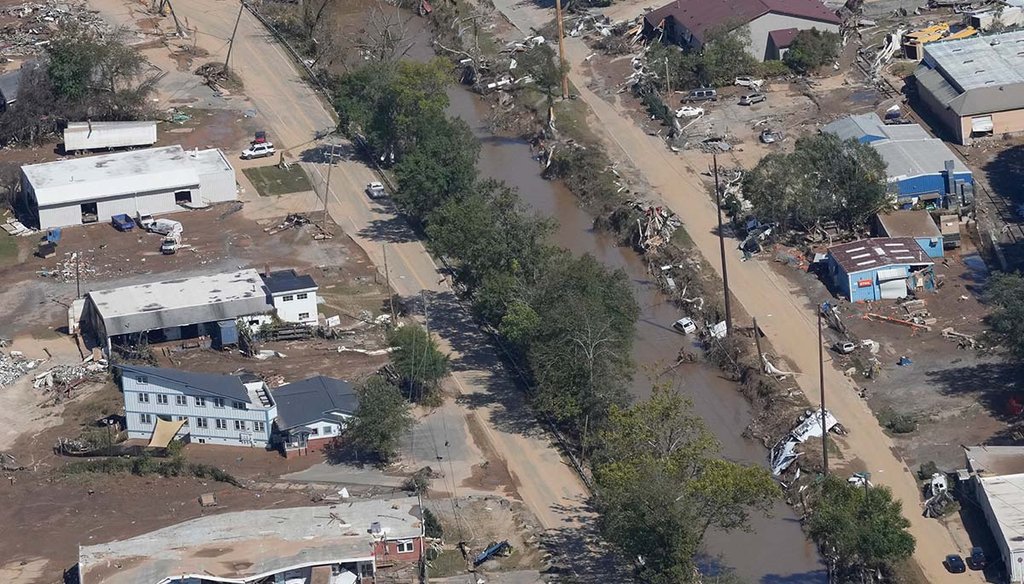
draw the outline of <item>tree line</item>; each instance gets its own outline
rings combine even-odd
[[[120,29],[105,35],[67,20],[61,24],[39,60],[23,66],[16,102],[0,116],[0,146],[15,143],[36,144],[46,139],[68,121],[132,121],[149,114],[148,98],[154,90],[155,77],[146,74],[150,65],[139,52],[126,44],[126,33]]]
[[[480,147],[465,122],[445,116],[446,87],[453,77],[448,62],[437,60],[426,63],[369,63],[337,80],[334,104],[339,114],[341,131],[364,142],[371,157],[390,170],[397,182],[395,203],[426,235],[431,251],[447,259],[477,318],[497,334],[530,379],[532,407],[566,434],[579,453],[591,463],[604,536],[638,564],[641,576],[648,582],[684,582],[695,578],[695,558],[709,529],[744,529],[751,514],[764,512],[779,498],[779,489],[765,470],[719,459],[718,446],[689,403],[674,392],[659,388],[650,399],[630,405],[628,389],[634,370],[631,352],[639,310],[625,272],[609,269],[591,255],[576,256],[552,243],[553,222],[526,210],[513,187],[479,176],[476,167]]]

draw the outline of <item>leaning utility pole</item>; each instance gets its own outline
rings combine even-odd
[[[564,29],[562,9],[561,4],[561,0],[556,0],[556,13],[557,29],[559,48],[559,58],[561,79],[562,99],[569,99],[569,91],[564,44]]]
[[[820,417],[822,430],[823,468],[823,475],[827,476],[828,472],[827,428],[825,398],[824,369],[822,322],[821,306],[816,304],[816,308],[818,313],[817,321],[819,354],[819,375],[820,397]]]
[[[238,15],[237,15],[232,34],[229,40],[229,44],[228,51],[226,56],[223,70],[226,75],[229,71],[229,63],[232,50],[240,19],[245,6],[244,1],[241,1]]]
[[[724,293],[726,332],[727,336],[731,335],[732,329],[731,308],[727,266],[726,260],[721,199],[721,191],[719,179],[719,174],[717,162],[717,154],[713,152],[713,168],[715,195],[718,223],[718,234],[720,245],[721,264],[722,270]]]

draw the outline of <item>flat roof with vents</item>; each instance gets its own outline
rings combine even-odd
[[[993,85],[1024,83],[1024,29],[995,35],[979,36],[945,42],[938,42],[927,45],[925,49],[932,62],[946,73],[949,79],[962,91]]]
[[[892,265],[932,265],[933,263],[924,252],[914,238],[908,237],[897,237],[893,238],[871,238],[838,245],[829,248],[828,253],[847,273],[853,273],[872,270]]]

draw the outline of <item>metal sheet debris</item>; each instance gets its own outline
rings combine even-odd
[[[805,413],[793,430],[773,447],[770,454],[770,463],[773,475],[778,476],[785,472],[800,455],[796,450],[797,446],[812,438],[821,438],[825,432],[830,431],[838,425],[838,421],[829,410],[816,409]]]

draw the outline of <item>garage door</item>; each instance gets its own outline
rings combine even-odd
[[[992,116],[980,116],[971,118],[972,128],[972,133],[987,133],[993,131],[993,123]]]
[[[905,280],[899,279],[901,280],[895,280],[880,282],[880,294],[882,299],[897,299],[907,297],[908,293]]]

